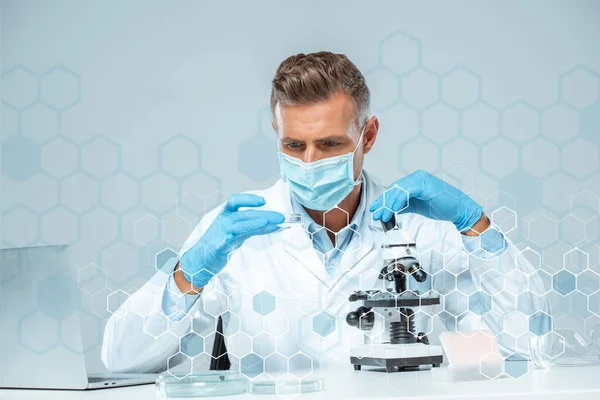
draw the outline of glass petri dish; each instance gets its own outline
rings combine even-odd
[[[248,383],[248,379],[243,375],[227,371],[209,371],[211,372],[193,373],[186,376],[183,374],[161,374],[157,379],[155,385],[158,394],[166,398],[185,398],[219,396],[224,396],[247,393],[249,388]]]
[[[286,379],[262,380],[250,382],[249,393],[263,395],[292,395],[304,393],[311,393],[320,391],[324,389],[324,380],[320,378],[318,379],[302,379],[304,380]]]

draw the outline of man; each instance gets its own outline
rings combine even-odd
[[[285,371],[296,367],[294,363],[316,366],[349,365],[349,346],[362,341],[363,332],[343,322],[349,307],[347,298],[354,290],[380,288],[381,246],[384,236],[379,221],[389,221],[393,214],[408,238],[416,243],[420,262],[429,275],[425,289],[446,297],[442,308],[436,310],[449,330],[491,329],[497,335],[504,353],[528,353],[528,333],[518,338],[502,333],[504,319],[517,309],[517,291],[520,310],[549,312],[548,302],[525,289],[543,289],[543,283],[534,277],[534,268],[489,220],[478,203],[457,189],[426,172],[417,171],[384,188],[363,170],[363,160],[376,142],[380,122],[369,113],[370,94],[363,75],[345,55],[322,52],[288,57],[279,67],[272,82],[271,104],[279,145],[279,157],[282,179],[266,190],[231,195],[223,205],[205,215],[182,248],[179,259],[168,265],[120,307],[107,323],[102,352],[103,363],[113,372],[139,372],[162,371],[195,356],[210,354],[217,318],[222,315],[224,334],[233,369],[259,365],[267,370]],[[301,225],[282,226],[285,214],[298,213],[304,217]],[[432,320],[424,312],[416,318],[419,330],[426,331]]]

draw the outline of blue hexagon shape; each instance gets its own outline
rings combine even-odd
[[[517,379],[527,374],[528,370],[528,359],[522,355],[517,353],[513,353],[505,359],[504,364],[505,362],[505,373],[515,379]]]
[[[88,213],[81,218],[81,232],[94,232],[94,244],[99,247],[104,246],[115,240],[120,233],[119,222],[115,215],[104,208],[98,207]]]
[[[180,341],[181,347],[181,352],[189,357],[193,358],[203,353],[204,349],[204,338],[196,333],[194,332],[190,332],[185,335],[181,337]]]
[[[461,124],[462,132],[467,137],[480,144],[487,142],[498,135],[500,123],[498,110],[487,103],[482,102],[478,102],[463,111]]]
[[[148,260],[145,252],[142,257],[142,250],[123,241],[116,241],[101,249],[99,255],[100,265],[107,273],[108,277],[112,280],[121,283],[123,283],[135,276],[139,269],[140,265],[146,265],[141,261],[144,259]]]
[[[105,271],[97,265],[92,263],[87,266],[83,268],[78,271],[78,279],[79,289],[84,292],[92,296],[93,296],[99,293],[103,290],[107,288],[107,276]]]
[[[501,178],[517,170],[519,162],[519,152],[517,147],[512,143],[503,138],[498,138],[486,144],[483,148],[481,158],[482,168],[497,178]]]
[[[99,190],[98,183],[88,175],[82,172],[77,172],[61,181],[61,204],[76,213],[82,214],[91,210],[97,203]]]
[[[1,91],[2,102],[16,108],[26,108],[31,105],[37,100],[38,88],[38,81],[36,75],[31,71],[22,67],[16,67],[2,74],[2,93]]]
[[[39,224],[39,228],[40,236],[45,243],[68,244],[72,244],[78,241],[81,235],[78,217],[63,207],[57,206],[43,215],[40,219]]]
[[[253,297],[253,310],[261,315],[265,316],[274,311],[276,307],[276,300],[273,295],[266,291],[262,291]]]
[[[445,304],[452,306],[452,311],[454,315],[459,315],[467,311],[468,307],[468,301],[467,296],[463,293],[457,290],[453,290],[453,291],[447,294],[444,298]],[[470,274],[470,271],[465,272]],[[470,283],[470,281],[465,281]]]
[[[114,172],[119,168],[121,160],[121,150],[120,145],[103,136],[99,135],[84,143],[81,150],[80,157],[81,167],[91,175],[97,178],[103,178]]]
[[[322,312],[316,315],[312,319],[312,330],[320,336],[325,337],[331,334],[335,331],[336,327],[336,321],[334,317],[326,311],[322,311]]]
[[[313,372],[313,359],[307,355],[303,353],[297,353],[288,359],[288,369],[289,373],[299,379],[309,375]]]
[[[162,223],[153,215],[148,214],[135,221],[133,225],[133,238],[138,242],[142,244],[147,246],[154,243],[160,238],[162,230]]]
[[[2,232],[2,238],[3,244],[8,244],[17,247],[27,246],[32,244],[37,240],[38,234],[38,216],[28,208],[21,206],[15,206],[3,211]],[[16,229],[4,229],[9,226],[12,227],[19,227]]]
[[[46,142],[57,135],[58,131],[58,116],[56,112],[48,107],[40,103],[39,103],[21,113],[21,133],[31,139],[39,143],[43,143]]]
[[[593,144],[584,139],[578,137],[562,147],[562,166],[564,170],[577,178],[586,178],[591,174],[598,170],[599,163],[598,156],[598,148]]]
[[[585,107],[597,100],[599,96],[599,80],[595,73],[595,72],[584,66],[578,66],[567,72],[560,78],[560,98],[567,103],[579,108]]]
[[[57,178],[62,178],[66,177],[75,171],[78,167],[79,151],[77,146],[71,142],[63,138],[59,137],[44,145],[42,149],[41,160],[41,166],[44,172]]]
[[[268,137],[265,135],[256,135],[239,144],[238,149],[238,165],[240,172],[256,181],[263,181],[274,177],[279,174],[279,167],[277,155],[277,143],[274,136]]]
[[[522,152],[521,161],[524,169],[537,177],[542,178],[549,176],[559,168],[559,150],[556,145],[543,138],[538,138],[523,147]],[[542,162],[541,156],[543,156],[543,160]]]
[[[24,181],[31,177],[40,171],[41,159],[41,149],[36,143],[24,136],[14,136],[6,140],[2,145],[2,168],[3,174],[11,178],[16,181]]]
[[[538,119],[539,119],[538,113],[536,109],[528,103],[524,101],[518,101],[508,106],[503,110],[501,119],[502,123],[502,132],[504,136],[510,138],[514,141],[520,143],[527,141],[539,133]]]
[[[102,180],[100,188],[100,196],[102,203],[108,208],[118,213],[125,213],[136,205],[139,201],[139,186],[137,181],[127,173],[118,172]]]
[[[182,178],[190,175],[200,169],[200,147],[188,138],[182,135],[178,135],[161,144],[158,156],[159,168],[171,175],[177,178]]]
[[[529,331],[533,334],[537,336],[542,336],[546,334],[552,330],[553,321],[551,316],[541,311],[539,311],[529,317]]]
[[[459,125],[458,118],[458,114],[448,106],[444,104],[437,104],[422,113],[422,128],[423,134],[438,143],[446,142],[458,134]]]
[[[512,195],[517,199],[516,204],[516,210],[518,214],[523,215],[528,214],[538,208],[542,205],[542,180],[523,170],[518,170],[506,176],[501,180],[500,189]]]
[[[553,287],[554,291],[555,291],[563,296],[565,296],[573,292],[576,288],[576,279],[573,274],[566,270],[562,270],[553,275]]]
[[[168,248],[161,251],[155,255],[155,268],[159,270],[164,270],[162,271],[169,274],[173,271],[168,271],[163,268],[167,268],[172,264],[167,262],[173,259],[178,257],[177,253],[171,249]]]
[[[481,79],[477,74],[463,67],[457,67],[445,74],[442,79],[442,97],[444,101],[458,108],[464,108],[477,101],[480,95]]]
[[[541,119],[542,125],[542,134],[552,141],[561,144],[577,136],[579,129],[579,123],[577,111],[563,103],[556,103],[544,109]]]
[[[577,290],[583,294],[587,296],[597,292],[600,290],[600,277],[597,273],[592,270],[586,270],[577,275]]]
[[[77,311],[78,300],[75,295],[76,291],[74,290],[76,284],[72,278],[63,274],[59,273],[46,279],[38,284],[38,309],[47,315],[61,321],[70,315]]]
[[[435,74],[428,70],[423,68],[417,68],[402,79],[402,100],[405,102],[418,109],[424,109],[438,102],[439,98],[439,79]]]
[[[250,378],[254,378],[263,373],[264,373],[264,359],[255,353],[251,353],[240,359],[240,373]]]
[[[81,95],[81,90],[80,79],[78,75],[72,71],[62,66],[57,66],[44,73],[40,78],[40,92],[41,100],[51,107],[57,110],[65,110],[77,103],[80,99]]]
[[[517,299],[517,310],[526,316],[530,316],[534,314],[540,309],[536,307],[535,308],[534,304],[543,304],[544,302],[543,298],[539,295],[530,292],[526,292],[519,295]]]
[[[401,75],[409,71],[419,64],[421,56],[421,43],[415,38],[402,32],[396,32],[381,40],[379,49],[381,61],[383,65],[396,73]]]
[[[570,193],[574,194],[580,191],[580,186],[576,180],[560,171],[545,179],[542,184],[544,206],[553,212],[562,213],[569,210],[569,196],[564,193]]]
[[[458,137],[441,146],[441,167],[446,173],[453,168],[458,166],[463,169],[469,171],[477,171],[479,168],[479,147],[469,140],[467,140],[463,137]]]
[[[412,172],[417,169],[421,169],[433,173],[439,168],[439,158],[440,160],[439,146],[428,139],[420,136],[409,142],[401,144],[399,150],[401,157],[398,158],[399,168],[400,169],[408,173]],[[423,157],[422,154],[427,154],[427,157]]]
[[[141,185],[142,203],[151,210],[158,214],[166,212],[175,206],[179,191],[179,187],[178,182],[166,174],[160,172],[158,173],[154,173],[144,180]]]
[[[490,295],[482,291],[478,291],[469,296],[469,310],[477,315],[481,316],[491,311],[492,307],[492,299]]]

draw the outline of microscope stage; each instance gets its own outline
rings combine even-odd
[[[423,365],[430,365],[437,368],[443,361],[442,347],[437,345],[427,345],[422,343],[404,344],[391,344],[364,344],[350,349],[351,355],[351,362],[354,366],[355,370],[360,370],[362,365],[366,366],[385,367],[387,372],[392,372],[407,369],[412,369],[417,368]]]
[[[379,344],[364,344],[350,349],[351,355],[360,358],[364,357],[381,358],[412,358],[432,356],[442,356],[442,347],[438,345],[427,345],[422,343],[398,344],[381,343]]]

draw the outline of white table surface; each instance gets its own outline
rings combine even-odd
[[[323,371],[318,373],[324,380],[325,390],[317,393],[307,394],[294,397],[305,400],[358,399],[482,399],[499,398],[522,399],[600,399],[600,366],[584,367],[557,367],[545,370],[534,369],[520,379],[505,378],[493,380],[448,383],[432,380],[431,371],[424,371],[388,373],[375,371],[354,371],[350,365],[345,369],[341,368],[334,371]],[[79,399],[102,400],[136,400],[159,399],[153,384],[140,386],[86,391],[6,390],[0,390],[0,400],[24,399],[73,400]],[[277,396],[246,395],[219,397],[225,399],[277,399]]]

